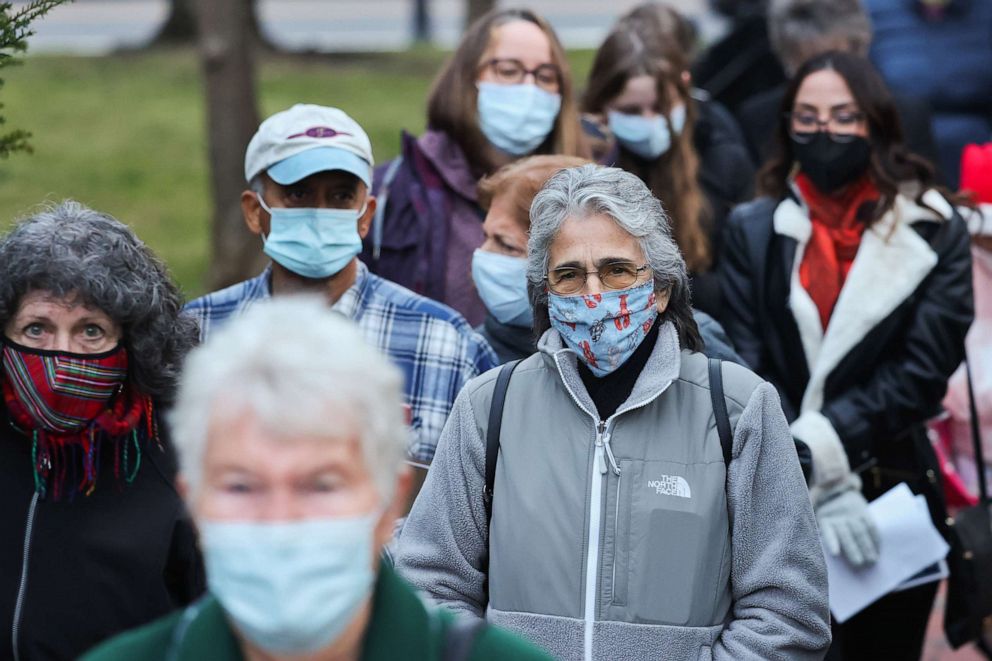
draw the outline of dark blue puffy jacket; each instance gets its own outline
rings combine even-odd
[[[951,0],[939,19],[926,17],[919,0],[865,0],[874,31],[870,56],[894,92],[926,99],[933,109],[933,129],[939,152],[939,166],[952,189],[958,186],[961,151],[967,143],[986,143],[992,135],[992,0]]]

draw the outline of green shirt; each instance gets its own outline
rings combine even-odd
[[[207,596],[183,611],[176,612],[145,626],[112,638],[82,657],[82,661],[130,661],[138,658],[147,661],[187,661],[198,660],[223,661],[243,661],[242,651],[219,603],[212,596]],[[362,661],[391,661],[397,659],[432,661],[441,658],[446,632],[453,622],[453,616],[442,609],[429,610],[409,585],[389,567],[382,565],[376,584],[371,618],[363,644]],[[550,661],[551,657],[531,645],[498,628],[487,626],[477,634],[469,659],[473,661],[485,661],[503,659]]]

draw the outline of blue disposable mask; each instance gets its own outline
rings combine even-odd
[[[686,118],[686,107],[681,104],[673,108],[667,121],[661,115],[651,118],[612,111],[608,112],[608,123],[611,131],[623,148],[647,160],[653,160],[668,152],[672,143],[672,133],[679,134],[684,129]]]
[[[602,377],[614,371],[630,357],[641,343],[655,321],[658,313],[653,280],[644,284],[623,290],[606,290],[599,294],[562,296],[549,291],[549,314],[552,327],[557,330],[566,346],[576,353],[578,359],[583,361],[595,376]]]
[[[317,279],[326,278],[342,271],[361,250],[362,244],[358,229],[358,221],[365,212],[365,206],[360,210],[344,209],[294,208],[268,208],[260,194],[256,194],[261,205],[270,215],[270,231],[267,237],[263,235],[264,252],[276,262],[292,272],[307,278]]]
[[[478,250],[473,253],[472,266],[472,276],[477,290],[488,311],[502,324],[521,327],[531,327],[533,321],[532,310],[528,298],[526,273],[527,259]]]
[[[209,590],[221,605],[237,630],[258,647],[271,653],[295,655],[315,652],[333,643],[354,619],[359,608],[372,591],[375,579],[373,568],[374,532],[382,511],[358,517],[317,519],[285,522],[239,522],[199,521],[198,525]]]
[[[542,144],[551,132],[561,107],[561,96],[543,90],[532,84],[522,84],[506,85],[489,82],[479,82],[477,104],[480,129],[491,144],[510,155],[519,156],[530,154]]]

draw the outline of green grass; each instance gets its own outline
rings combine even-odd
[[[127,222],[169,264],[174,276],[190,297],[204,292],[209,245],[209,179],[202,84],[196,53],[185,50],[158,50],[96,58],[29,57],[23,66],[4,70],[5,85],[0,94],[9,127],[31,130],[34,154],[17,154],[0,163],[0,225],[5,226],[43,202],[74,198]],[[259,108],[263,117],[300,101],[339,106],[358,120],[369,133],[377,160],[382,163],[397,154],[400,128],[418,134],[424,127],[424,103],[430,82],[446,54],[431,50],[414,50],[407,53],[340,58],[268,55],[259,60]],[[583,81],[593,54],[583,50],[570,55],[576,80]]]

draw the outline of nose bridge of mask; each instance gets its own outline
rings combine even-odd
[[[265,203],[263,194],[256,192],[256,196],[262,208],[269,214],[270,218],[274,215],[272,208]],[[368,208],[369,196],[368,192],[367,192],[361,208],[356,213],[356,221],[364,216]],[[354,210],[348,209],[327,209],[324,211],[338,211],[351,212]],[[283,208],[280,207],[280,212],[290,211],[293,209]],[[265,238],[263,234],[263,242]]]

